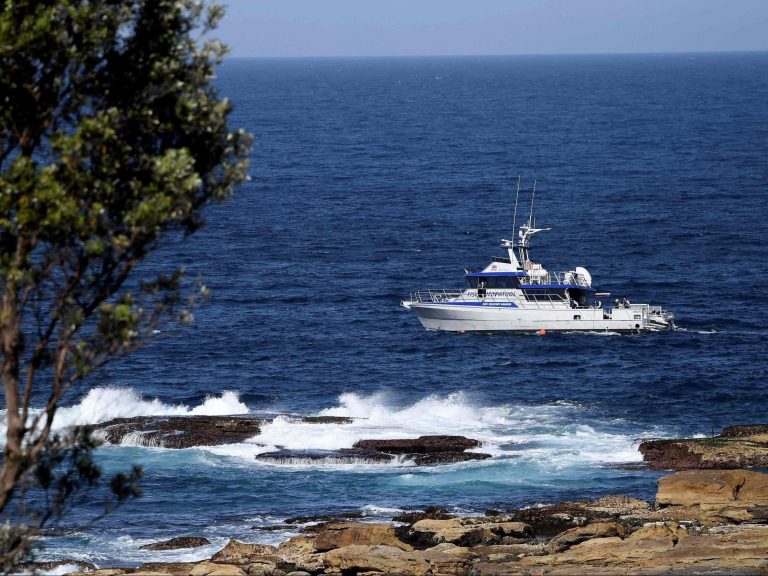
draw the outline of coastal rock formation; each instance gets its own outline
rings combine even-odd
[[[141,416],[139,417],[114,419],[107,422],[89,426],[95,437],[100,438],[111,444],[120,444],[127,443],[141,446],[179,449],[197,446],[211,446],[242,442],[259,434],[262,426],[272,421],[267,419],[239,416]],[[302,417],[300,421],[312,424],[347,424],[353,422],[352,418],[327,416]]]
[[[421,466],[456,463],[473,460],[480,460],[490,458],[488,454],[469,452],[464,451],[468,449],[480,447],[481,443],[479,441],[461,436],[433,435],[410,439],[382,440],[361,440],[354,444],[354,448],[384,454],[400,457]]]
[[[89,562],[78,560],[58,560],[54,561],[50,561],[34,562],[23,564],[19,567],[22,573],[36,574],[40,572],[45,572],[50,573],[65,569],[74,567],[83,572],[90,572],[97,569],[95,565]]]
[[[430,572],[430,565],[418,552],[408,551],[395,547],[380,545],[373,546],[365,545],[350,545],[327,552],[324,557],[325,571],[329,573],[354,573],[377,572],[385,574],[406,574],[416,576],[422,576]]]
[[[543,574],[558,575],[582,573],[597,574],[655,574],[730,573],[749,574],[761,572],[768,564],[768,526],[744,528],[737,527],[720,532],[700,532],[690,531],[676,523],[670,522],[662,525],[652,524],[640,529],[623,539],[619,537],[608,537],[591,539],[574,546],[561,553],[521,558],[519,562],[509,562],[500,564],[482,563],[474,565],[477,575],[508,574]]]
[[[597,522],[583,526],[569,529],[554,537],[548,544],[546,549],[551,554],[561,552],[582,542],[596,538],[622,537],[626,535],[626,530],[624,526],[616,522]]]
[[[269,463],[293,466],[320,465],[327,465],[331,466],[361,464],[387,464],[393,462],[393,456],[372,451],[354,449],[330,450],[278,450],[257,455],[256,460]]]
[[[211,561],[215,563],[237,565],[241,566],[251,563],[254,558],[280,561],[280,559],[277,555],[277,548],[271,545],[251,544],[244,543],[236,540],[230,540],[224,548],[212,556]]]
[[[352,545],[384,545],[399,548],[403,550],[412,550],[411,546],[400,541],[396,535],[394,526],[386,523],[360,523],[349,522],[325,524],[315,537],[314,546],[317,551],[326,551]]]
[[[256,460],[286,465],[309,465],[313,464],[330,465],[361,464],[411,463],[418,466],[429,466],[487,459],[491,455],[464,451],[481,445],[478,441],[460,436],[423,436],[415,439],[387,440],[361,440],[354,444],[353,448],[329,451],[317,450],[280,450],[256,455]]]
[[[198,547],[202,546],[209,545],[210,541],[203,537],[186,536],[172,538],[166,541],[153,543],[140,546],[139,549],[153,551],[164,551]]]
[[[354,447],[366,450],[371,450],[391,454],[417,454],[447,452],[460,452],[472,448],[476,448],[482,446],[479,441],[461,436],[434,435],[430,436],[424,436],[414,439],[376,440],[362,440],[355,443]]]
[[[455,517],[455,515],[449,513],[447,509],[435,506],[430,506],[422,510],[406,511],[393,517],[392,520],[396,522],[406,523],[411,525],[420,520],[427,519],[439,519],[443,520]]]
[[[762,522],[768,520],[768,475],[746,470],[708,471],[696,470],[678,472],[660,479],[656,500],[657,509],[654,516],[694,521],[710,526],[726,522]]]
[[[565,502],[547,506],[528,508],[509,512],[510,518],[527,523],[531,526],[536,536],[554,536],[572,528],[583,526],[592,522],[622,521],[626,523],[637,522],[651,511],[651,505],[645,501],[625,496],[609,495],[596,500],[588,501]]]
[[[148,417],[121,418],[91,426],[94,436],[99,437],[112,444],[130,443],[142,446],[169,448],[187,448],[195,446],[209,446],[241,442],[260,433],[260,427],[267,421],[257,418],[209,416],[166,416],[158,417],[150,416]]]
[[[650,468],[658,470],[713,469],[733,469],[749,467],[768,468],[768,425],[763,424],[727,426],[720,435],[709,438],[650,440],[640,443],[639,450]]]
[[[451,543],[461,546],[470,546],[481,544],[519,543],[520,540],[525,541],[533,537],[533,532],[530,525],[516,521],[506,516],[474,517],[453,518],[445,520],[427,519],[418,521],[411,527],[409,535],[419,541],[431,541],[433,545],[445,542]]]

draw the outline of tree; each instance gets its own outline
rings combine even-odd
[[[206,39],[223,14],[221,7],[193,0],[5,0],[0,13],[0,324],[1,375],[7,412],[7,430],[0,477],[0,513],[29,485],[45,490],[55,488],[62,502],[81,484],[94,482],[99,474],[90,460],[91,441],[78,430],[67,438],[52,429],[58,403],[70,387],[108,360],[135,348],[162,319],[187,319],[181,269],[144,281],[135,278],[137,266],[174,231],[193,233],[202,223],[201,209],[210,202],[224,200],[246,176],[250,135],[228,130],[229,102],[218,97],[211,79],[226,50],[219,42]],[[3,544],[4,560],[17,558],[27,545],[27,533],[17,529]],[[112,481],[117,496],[130,494],[131,474]],[[33,398],[44,398],[42,408],[32,406]]]

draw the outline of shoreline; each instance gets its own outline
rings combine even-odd
[[[293,537],[275,546],[232,541],[205,561],[172,563],[152,562],[133,568],[103,568],[72,573],[93,576],[296,576],[334,574],[374,576],[378,574],[479,576],[589,573],[594,574],[640,574],[696,573],[763,574],[768,570],[768,474],[743,469],[735,470],[695,470],[675,472],[660,478],[654,503],[626,496],[611,496],[501,512],[489,511],[483,516],[454,516],[438,508],[401,515],[393,522],[372,522],[331,517],[313,527],[312,532]],[[156,545],[183,546],[191,542],[173,540]]]

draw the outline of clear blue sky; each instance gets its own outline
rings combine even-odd
[[[233,56],[247,57],[320,56],[474,55],[578,53],[597,53],[768,50],[768,0],[219,0],[228,7],[228,15],[215,35],[229,45]]]

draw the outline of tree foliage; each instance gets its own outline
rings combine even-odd
[[[180,269],[140,283],[129,282],[138,264],[174,229],[192,234],[202,223],[201,210],[208,202],[225,199],[246,176],[249,135],[228,129],[229,102],[219,97],[211,81],[226,49],[208,36],[222,15],[221,7],[193,0],[5,0],[0,11],[0,365],[5,398],[7,431],[0,477],[0,513],[27,482],[49,490],[55,485],[66,493],[95,479],[89,465],[78,468],[77,461],[89,462],[92,441],[76,434],[65,441],[51,430],[57,405],[67,390],[100,364],[135,347],[163,318],[184,317]],[[113,485],[118,495],[127,496],[134,476],[128,475]],[[16,544],[4,550],[7,555],[24,547]],[[33,398],[44,398],[42,408],[31,404]],[[46,470],[58,470],[55,480]]]

